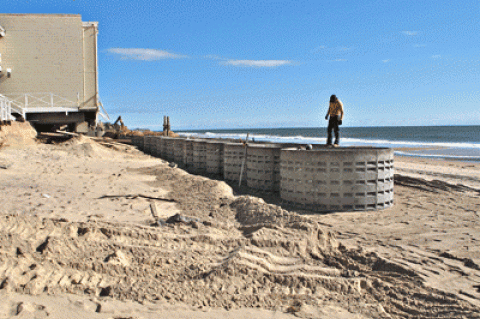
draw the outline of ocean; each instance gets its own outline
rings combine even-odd
[[[427,157],[434,158],[467,161],[480,161],[480,126],[411,126],[413,127],[403,126],[399,127],[340,127],[340,146],[367,146],[395,148],[395,154],[399,156]],[[215,138],[226,138],[245,139],[248,132],[250,140],[280,143],[317,144],[325,144],[327,135],[325,126],[318,128],[277,128],[259,129],[205,130],[185,131],[177,132],[183,136]]]

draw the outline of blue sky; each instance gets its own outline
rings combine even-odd
[[[101,100],[112,120],[121,114],[127,126],[161,130],[164,115],[170,115],[173,130],[231,128],[322,127],[328,125],[324,119],[330,94],[335,94],[343,101],[345,110],[344,126],[447,125],[480,125],[480,1],[416,1],[412,0],[372,1],[213,1],[37,0],[1,0],[9,5],[1,7],[3,13],[71,13],[82,15],[82,21],[99,21],[99,87]]]

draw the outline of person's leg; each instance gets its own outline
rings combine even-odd
[[[340,141],[339,127],[338,123],[338,119],[335,120],[334,130],[335,136],[335,140],[334,144],[337,145],[339,145]]]
[[[327,130],[327,143],[325,144],[329,145],[332,145],[332,135],[333,125],[332,118],[330,118]]]

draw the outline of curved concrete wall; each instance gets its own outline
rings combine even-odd
[[[168,161],[174,161],[174,148],[175,138],[171,138],[167,137],[164,139],[166,139],[165,152],[166,152],[165,157]]]
[[[394,155],[393,150],[385,148],[360,147],[322,148],[307,151],[297,148],[286,148],[286,144],[249,144],[242,180],[251,188],[267,191],[279,192],[282,200],[298,208],[316,211],[342,211],[384,209],[393,205],[394,191]],[[245,153],[245,145],[241,143],[231,143],[212,140],[157,137],[145,136],[142,141],[137,138],[131,140],[138,146],[143,145],[145,153],[151,154],[155,152],[163,158],[183,165],[194,174],[223,174],[224,180],[238,182]]]
[[[151,155],[157,157],[162,157],[161,151],[160,147],[161,147],[162,140],[161,137],[155,136],[154,135],[151,149]]]
[[[193,169],[194,157],[194,153],[193,149],[195,142],[194,140],[188,139],[185,142],[185,165],[187,169]]]
[[[201,174],[206,172],[207,164],[207,142],[202,140],[203,141],[197,141],[193,143],[193,162],[191,166],[194,173]]]
[[[174,149],[174,162],[178,164],[179,165],[184,166],[186,162],[185,161],[185,141],[187,141],[183,138],[178,138],[175,140]]]
[[[132,144],[136,146],[139,150],[144,151],[144,142],[145,138],[142,136],[133,136],[132,139]]]
[[[165,142],[165,141],[162,137],[158,136],[155,139],[155,152],[152,152],[152,155],[158,157],[162,158],[164,157],[163,146]]]
[[[148,154],[152,154],[152,145],[154,141],[153,138],[155,137],[151,136],[148,136],[144,137],[144,152]]]
[[[224,179],[228,181],[239,181],[241,169],[245,151],[245,145],[241,143],[224,143],[224,151],[223,166],[224,170],[223,175],[224,173]]]
[[[223,168],[224,162],[223,164],[224,152],[224,143],[220,142],[212,142],[208,141],[205,146],[206,148],[206,172],[210,174],[223,175]]]
[[[281,184],[280,195],[282,199],[302,208],[319,211],[360,210],[381,209],[389,207],[393,204],[393,180],[394,174],[393,163],[394,159],[393,150],[389,149],[367,148],[337,148],[314,151],[304,151],[293,149],[283,149],[281,153]]]
[[[256,145],[248,146],[247,151],[246,180],[249,187],[262,190],[278,192],[280,189],[280,157],[282,146],[281,144],[258,144]]]

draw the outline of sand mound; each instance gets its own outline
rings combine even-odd
[[[37,134],[36,130],[31,126],[29,122],[20,122],[14,121],[9,125],[0,125],[0,145],[16,147],[20,147],[26,145],[33,145],[37,143],[35,141]]]
[[[250,196],[242,196],[237,198],[232,202],[231,207],[237,210],[236,218],[242,225],[249,226],[253,225],[280,226],[285,226],[292,223],[305,222],[309,222],[308,218],[287,211],[278,206],[265,203],[262,199]]]
[[[74,136],[62,144],[62,145],[69,146],[84,144],[97,144],[95,141],[90,138],[83,135],[77,135],[79,136]]]
[[[278,238],[291,237],[296,237],[291,246],[295,246],[302,254],[307,254],[313,251],[318,252],[318,249],[325,250],[336,249],[338,246],[334,234],[324,229],[314,222],[307,218],[285,210],[280,207],[275,205],[267,204],[261,199],[249,196],[241,196],[231,203],[231,207],[236,209],[236,219],[241,224],[240,228],[245,232],[249,233],[250,237],[255,240],[256,244],[263,243],[260,245],[275,246]]]
[[[112,152],[107,148],[99,144],[95,141],[85,136],[80,135],[76,136],[61,144],[62,150],[66,151],[70,154],[77,157],[101,157],[112,156]]]
[[[194,215],[198,217],[209,217],[221,216],[226,220],[233,221],[233,216],[228,206],[229,202],[234,198],[232,189],[229,185],[222,181],[211,180],[206,177],[191,175],[180,169],[168,167],[166,164],[157,167],[138,170],[145,174],[156,175],[156,180],[154,186],[170,188],[172,191],[169,196],[176,199],[177,204],[181,210],[187,212],[186,215]]]

